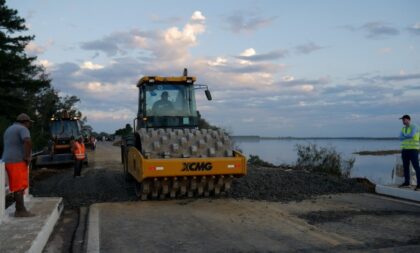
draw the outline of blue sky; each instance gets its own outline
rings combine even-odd
[[[257,134],[265,136],[396,136],[401,126],[397,118],[406,113],[411,114],[414,121],[420,124],[420,1],[68,1],[36,0],[30,1],[6,1],[9,6],[16,9],[26,19],[30,33],[37,37],[27,48],[28,54],[37,55],[39,63],[44,65],[53,80],[53,85],[64,95],[76,95],[81,98],[80,108],[96,131],[112,132],[133,120],[137,109],[136,81],[143,75],[179,75],[184,67],[188,67],[190,74],[197,76],[199,83],[208,84],[215,99],[209,103],[201,93],[197,95],[199,109],[202,115],[212,123],[227,128],[235,134]]]

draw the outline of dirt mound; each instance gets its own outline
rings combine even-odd
[[[227,195],[234,198],[244,198],[256,200],[281,201],[298,201],[319,195],[342,193],[353,193],[372,192],[374,189],[373,185],[366,180],[354,179],[347,179],[315,173],[311,173],[304,170],[298,170],[279,168],[273,168],[257,167],[250,165],[248,171],[248,175],[234,181],[231,189]]]

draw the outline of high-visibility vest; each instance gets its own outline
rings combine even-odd
[[[420,138],[420,134],[418,130],[417,130],[416,134],[415,132],[412,138],[403,140],[401,144],[401,149],[415,149],[419,150],[420,148],[420,142],[419,144]],[[402,133],[405,134],[411,134],[412,130],[413,130],[412,126],[407,126],[409,127],[403,127],[402,129]]]
[[[75,141],[74,144],[74,150],[73,152],[77,160],[84,160],[85,158],[85,145],[82,143],[77,142],[79,141]]]

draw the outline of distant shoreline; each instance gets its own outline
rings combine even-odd
[[[233,135],[232,138],[237,139],[258,140],[400,140],[396,137],[271,137],[252,135]]]
[[[376,151],[362,151],[354,152],[353,154],[364,156],[369,156],[367,155],[374,156],[380,156],[393,155],[400,154],[401,152],[401,150],[378,150]]]

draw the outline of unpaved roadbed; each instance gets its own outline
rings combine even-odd
[[[36,172],[31,189],[31,193],[36,196],[60,196],[64,198],[65,207],[70,208],[82,206],[87,206],[93,203],[103,202],[130,201],[136,200],[133,183],[125,182],[122,172],[122,165],[119,161],[119,149],[109,143],[100,143],[96,151],[89,153],[90,163],[89,168],[84,169],[82,178],[72,178],[72,168],[59,170],[55,169],[46,169]],[[235,179],[229,192],[221,198],[227,198],[278,201],[299,201],[316,196],[327,194],[372,192],[374,189],[372,185],[366,181],[358,179],[344,179],[332,176],[309,172],[302,170],[293,170],[282,168],[269,168],[250,165],[248,169],[248,175],[239,179]]]
[[[355,179],[343,179],[327,175],[313,174],[302,171],[286,171],[282,169],[274,168],[258,168],[250,166],[249,171],[247,176],[234,181],[231,189],[223,198],[230,197],[238,199],[266,200],[287,202],[288,201],[299,201],[320,195],[342,193],[354,193],[371,192],[373,188],[369,183]],[[109,169],[101,168],[90,168],[85,170],[82,178],[73,178],[71,169],[64,170],[60,173],[56,173],[40,181],[34,182],[31,191],[34,196],[59,196],[64,198],[64,202],[66,207],[70,208],[82,206],[87,206],[93,203],[104,202],[127,201],[132,201],[136,200],[134,193],[134,184],[125,181],[121,172],[118,168]]]
[[[309,200],[288,203],[229,199],[209,199],[112,203],[95,204],[90,208],[95,210],[95,220],[100,221],[89,227],[91,235],[98,235],[100,252],[254,252],[334,252],[387,250],[394,252],[403,252],[409,248],[418,253],[420,240],[418,235],[420,222],[420,206],[386,199],[376,195],[366,194],[339,194],[341,195],[322,196]]]
[[[31,193],[35,196],[58,196],[63,197],[65,208],[76,208],[82,206],[88,206],[93,203],[104,202],[127,201],[136,200],[136,198],[132,184],[126,184],[120,171],[101,169],[90,169],[83,172],[83,177],[77,178],[73,178],[73,170],[66,170],[61,173],[56,174],[41,181],[34,183],[31,189]]]

